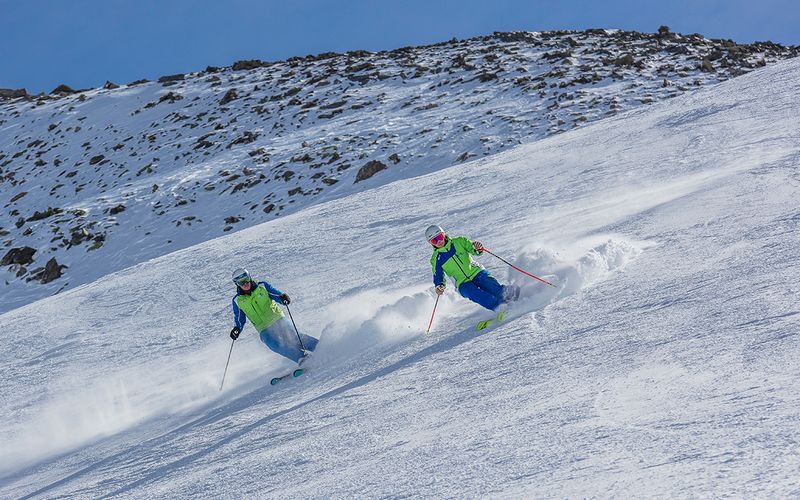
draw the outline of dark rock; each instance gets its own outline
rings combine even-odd
[[[325,178],[321,181],[327,185],[332,185],[337,183],[338,181],[337,179],[333,178]]]
[[[59,264],[53,256],[46,264],[44,268],[40,268],[32,271],[31,279],[39,280],[43,284],[51,282],[59,278],[63,275],[62,269],[67,267],[67,266]]]
[[[452,68],[461,68],[465,70],[470,71],[476,69],[476,67],[470,64],[466,60],[466,54],[461,53],[457,55],[452,61]]]
[[[699,69],[704,72],[714,72],[714,67],[710,60],[708,58],[704,58],[702,62],[699,66]]]
[[[177,93],[173,92],[167,92],[169,93],[163,95],[159,99],[158,103],[161,103],[165,101],[169,101],[169,103],[173,103],[175,102],[183,99],[183,96]]]
[[[215,134],[213,133],[207,133],[200,137],[195,144],[194,149],[204,148],[208,148],[213,147],[214,143],[206,140]]]
[[[227,224],[233,224],[238,222],[242,220],[242,219],[236,216],[229,216],[225,218],[224,221]]]
[[[94,165],[100,162],[105,159],[104,155],[97,155],[93,157],[92,157],[89,162],[89,165]]]
[[[258,138],[259,134],[250,131],[246,131],[242,136],[236,139],[227,146],[228,149],[235,145],[246,144],[254,142]]]
[[[75,229],[71,234],[71,238],[69,242],[70,245],[75,246],[79,245],[84,241],[92,238],[92,236],[86,228]]]
[[[206,70],[205,68],[206,73],[216,73],[220,71],[220,69],[219,67],[211,66],[207,66]]]
[[[308,163],[312,161],[314,159],[307,153],[303,154],[305,155],[299,156],[295,156],[291,158],[291,161],[295,163]]]
[[[30,247],[24,246],[25,247],[11,248],[0,261],[0,266],[12,265],[13,264],[25,265],[30,264],[33,260],[33,256],[36,252],[36,249]]]
[[[397,153],[393,153],[392,155],[388,157],[388,160],[396,164],[400,163],[401,159]]]
[[[241,60],[235,62],[232,67],[232,70],[236,71],[245,70],[250,70],[258,68],[265,66],[265,62],[258,60]]]
[[[550,52],[543,54],[542,58],[548,60],[559,60],[568,58],[573,56],[571,50],[567,50],[563,51],[558,51]]]
[[[45,211],[40,212],[36,210],[33,215],[26,220],[31,222],[45,219],[46,218],[63,213],[63,209],[59,208],[48,207]]]
[[[184,80],[185,76],[184,74],[177,74],[173,75],[163,76],[158,79],[158,83],[168,83],[180,81]]]
[[[56,94],[63,95],[72,94],[76,93],[76,91],[68,86],[64,84],[59,85],[59,86],[52,90],[50,94]]]
[[[141,80],[136,80],[127,84],[127,86],[135,86],[150,82],[146,79],[139,79]]]
[[[17,201],[29,193],[27,191],[23,191],[12,197],[9,203],[13,203]]]
[[[532,33],[526,32],[494,32],[493,36],[503,42],[510,43],[516,42],[537,43],[538,41],[536,37]]]
[[[219,103],[220,105],[224,105],[238,98],[238,95],[235,89],[231,88],[233,89],[228,90]]]
[[[0,89],[0,98],[5,99],[10,99],[24,97],[28,97],[27,91],[24,89],[8,89],[2,88],[4,89]]]
[[[103,84],[103,89],[110,90],[116,89],[120,86],[110,81],[106,81],[104,85]]]
[[[635,66],[636,62],[632,54],[626,54],[617,58],[613,61],[614,65],[619,66]]]
[[[370,178],[378,172],[387,168],[385,164],[377,160],[372,160],[360,168],[356,176],[354,183],[356,183]]]
[[[686,55],[691,53],[691,50],[685,45],[674,45],[666,46],[665,51],[671,54]]]
[[[126,207],[124,205],[120,204],[116,206],[109,209],[109,214],[112,215],[116,215],[124,211],[125,211]]]
[[[675,34],[671,33],[669,27],[665,25],[661,25],[658,29],[657,33],[657,37],[660,38],[674,38]]]
[[[371,76],[370,74],[360,75],[356,75],[350,74],[346,76],[350,80],[358,83],[363,84],[369,83]]]
[[[320,109],[330,110],[331,109],[337,109],[347,104],[347,100],[341,100],[343,101],[338,101],[326,104],[319,106]]]
[[[456,161],[460,163],[462,163],[466,161],[470,158],[476,155],[473,154],[468,152],[463,152],[462,154],[458,156]]]

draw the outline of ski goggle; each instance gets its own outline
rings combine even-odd
[[[440,232],[432,237],[429,241],[432,245],[436,246],[440,246],[444,244],[446,237],[444,232]]]
[[[241,274],[232,279],[237,286],[242,286],[250,282],[251,280],[250,276],[247,274]]]

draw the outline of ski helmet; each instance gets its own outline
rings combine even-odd
[[[246,269],[242,268],[237,268],[232,274],[232,280],[238,287],[251,281],[251,277],[249,273]]]
[[[440,226],[436,225],[432,225],[427,228],[425,232],[426,240],[429,241],[435,236],[441,233],[444,233],[444,231]]]

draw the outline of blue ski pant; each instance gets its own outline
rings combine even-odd
[[[270,349],[275,352],[296,362],[300,360],[304,354],[301,348],[298,336],[291,323],[290,324],[284,316],[260,332],[259,336],[262,342]],[[299,335],[306,350],[310,351],[314,350],[318,342],[316,338],[300,333]]]
[[[485,270],[483,270],[476,275],[472,280],[462,283],[458,289],[460,294],[464,297],[490,310],[494,311],[498,306],[504,302],[504,286],[502,285]]]

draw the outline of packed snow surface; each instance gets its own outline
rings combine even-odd
[[[792,60],[714,86],[495,155],[340,198],[146,262],[0,316],[2,332],[0,497],[265,497],[274,498],[430,497],[737,496],[784,497],[800,495],[798,444],[800,395],[800,284],[800,127],[800,61]],[[478,258],[499,280],[523,285],[523,297],[505,323],[477,333],[475,323],[492,315],[457,296],[451,284],[440,303],[430,336],[423,335],[434,304],[427,246],[421,234],[430,222],[481,241],[493,252],[558,285],[551,288],[521,275],[488,254]],[[230,269],[241,265],[293,296],[292,313],[300,329],[323,339],[307,376],[271,388],[266,381],[291,366],[259,343],[250,326],[235,344],[224,390],[218,388],[230,344]]]

